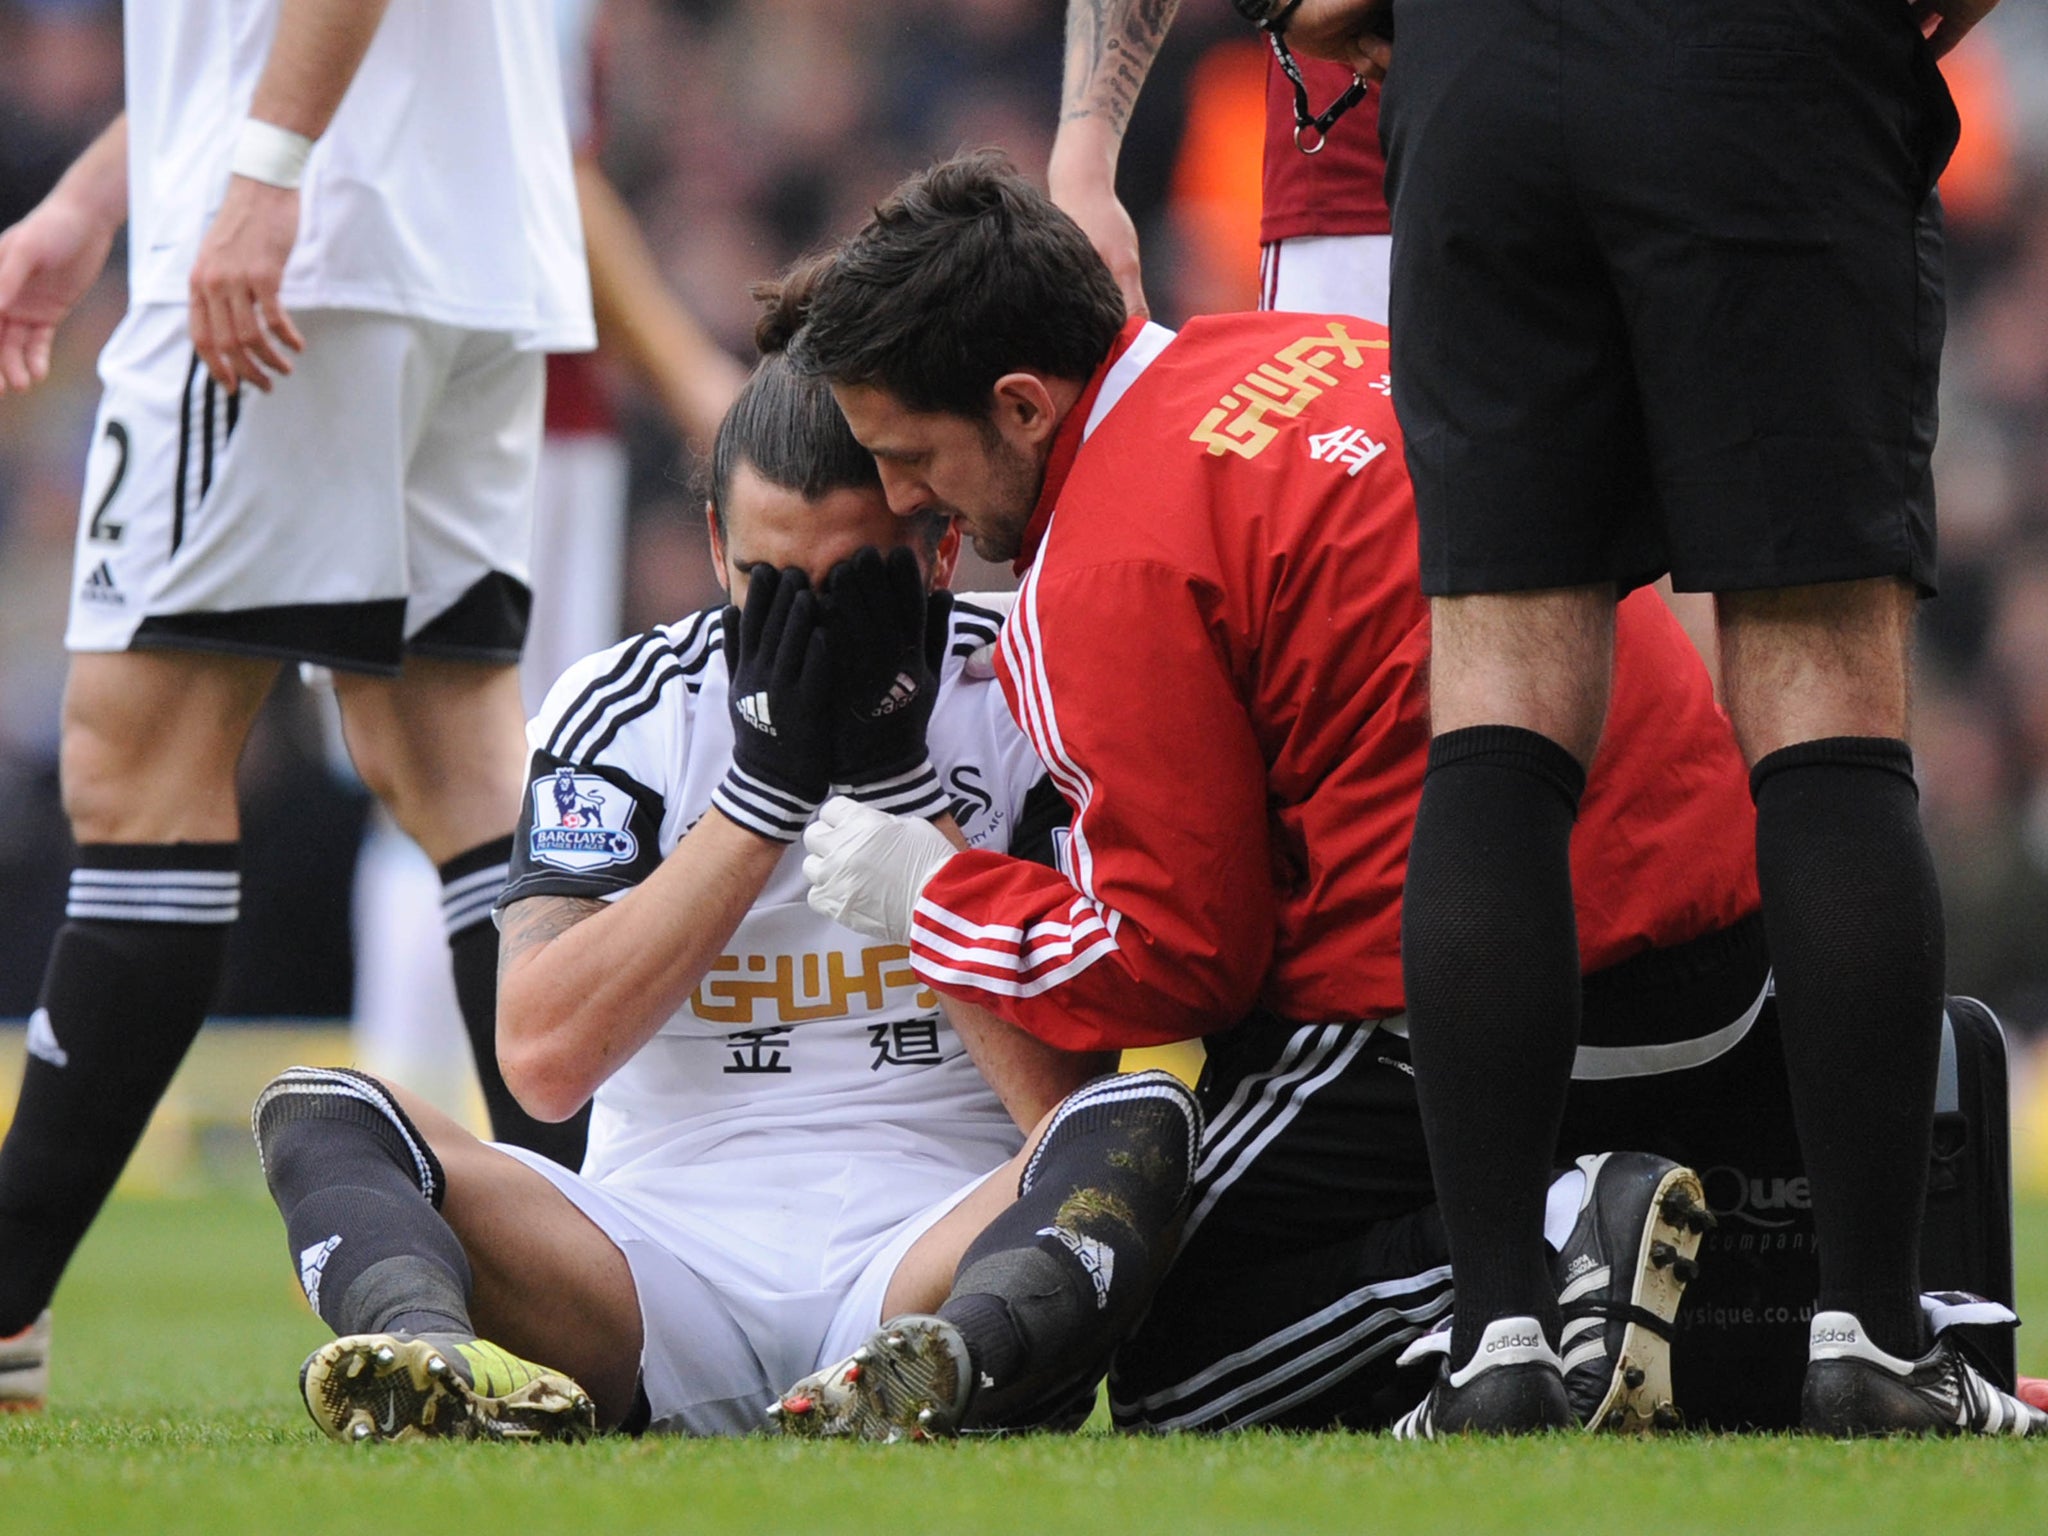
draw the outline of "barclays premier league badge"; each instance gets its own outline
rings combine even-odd
[[[630,862],[637,854],[637,839],[625,828],[634,804],[628,793],[599,776],[579,774],[564,766],[531,786],[534,799],[530,851],[534,861],[577,872]]]

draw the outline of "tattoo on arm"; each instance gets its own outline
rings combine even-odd
[[[522,899],[508,905],[501,917],[498,975],[501,981],[514,958],[528,951],[544,946],[605,907],[604,901],[588,898],[556,896],[536,896]]]
[[[1136,99],[1163,39],[1177,13],[1181,0],[1069,0],[1061,116],[1063,121],[1100,116],[1120,136],[1127,127]]]

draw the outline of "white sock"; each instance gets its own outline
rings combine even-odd
[[[1561,1251],[1570,1236],[1586,1194],[1586,1175],[1582,1170],[1575,1168],[1560,1175],[1550,1187],[1547,1195],[1544,1228],[1545,1241],[1555,1251]]]

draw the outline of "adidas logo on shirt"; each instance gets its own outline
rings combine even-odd
[[[88,574],[81,588],[81,596],[84,601],[108,605],[125,605],[125,595],[120,591],[108,561],[103,559]]]
[[[765,690],[740,698],[737,707],[738,713],[751,726],[770,736],[778,735],[770,717],[769,699]]]

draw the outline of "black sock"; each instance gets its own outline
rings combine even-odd
[[[475,1334],[468,1310],[472,1274],[464,1249],[438,1210],[445,1191],[441,1164],[410,1120],[377,1080],[349,1070],[296,1067],[274,1079],[257,1098],[252,1124],[268,1187],[284,1219],[290,1254],[309,1303],[338,1335],[391,1332]]]
[[[964,1422],[970,1427],[1027,1426],[1064,1407],[1105,1373],[1114,1348],[1148,1305],[1177,1248],[1201,1127],[1200,1110],[1188,1088],[1162,1071],[1097,1079],[1068,1098],[1026,1166],[1017,1202],[992,1221],[965,1253],[940,1316],[960,1330],[980,1381]]]
[[[507,1088],[499,1068],[495,1044],[497,994],[498,934],[490,913],[506,881],[511,847],[510,836],[485,843],[440,866],[444,913],[456,989],[494,1139],[539,1153],[574,1171],[581,1166],[587,1140],[589,1105],[562,1123],[543,1122],[526,1113]]]
[[[1458,1288],[1451,1359],[1468,1361],[1486,1324],[1501,1316],[1533,1316],[1554,1344],[1560,1327],[1541,1229],[1579,1027],[1581,982],[1569,854],[1584,772],[1565,748],[1537,733],[1505,725],[1447,731],[1433,741],[1412,840],[1403,901],[1402,950],[1412,1059],[1429,1155]]]
[[[1920,825],[1910,748],[1894,738],[1830,738],[1787,747],[1760,760],[1753,770],[1759,880],[1797,1130],[1811,1187],[1819,1254],[1821,1307],[1854,1312],[1880,1347],[1908,1358],[1925,1349],[1918,1266],[1920,1221],[1927,1180],[1944,989],[1944,926],[1936,878]]]
[[[38,1009],[31,1021],[20,1101],[0,1154],[0,1337],[27,1325],[46,1307],[66,1266],[114,1185],[204,1019],[219,982],[227,934],[239,905],[238,844],[82,845],[71,878],[66,920],[52,947]]]

